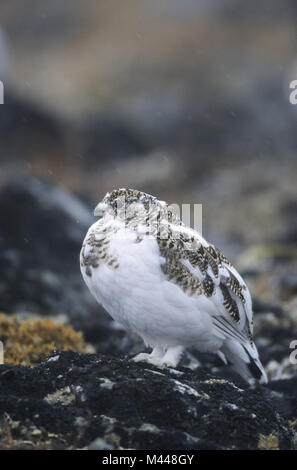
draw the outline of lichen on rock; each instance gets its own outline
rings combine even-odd
[[[134,363],[128,360],[95,354],[82,354],[69,351],[57,352],[50,358],[33,368],[11,365],[0,365],[0,417],[10,416],[10,448],[23,448],[22,440],[31,440],[34,446],[44,446],[48,449],[87,449],[91,448],[164,450],[239,449],[253,449],[266,448],[293,449],[294,437],[285,415],[279,415],[283,402],[274,401],[274,395],[267,385],[252,389],[245,385],[216,377],[205,367],[192,371],[183,367],[178,380],[173,379],[169,370],[161,370],[153,366]],[[0,436],[0,448],[7,446],[7,433]]]
[[[15,315],[10,317],[1,312],[0,317],[0,341],[2,341],[4,346],[4,361],[8,364],[17,364],[25,366],[33,366],[43,360],[55,350],[71,350],[79,352],[92,352],[93,348],[86,343],[81,332],[75,331],[71,325],[66,325],[61,322],[56,322],[48,318],[29,319],[21,320]]]

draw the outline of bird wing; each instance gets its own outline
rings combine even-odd
[[[240,343],[249,341],[252,345],[253,323],[253,317],[251,296],[247,287],[240,275],[223,254],[213,245],[208,243],[199,233],[180,224],[169,224],[166,235],[162,237],[162,230],[156,235],[161,255],[164,259],[161,267],[167,279],[179,285],[188,295],[197,296],[204,296],[213,302],[216,313],[212,315],[214,333],[221,338],[237,339]]]

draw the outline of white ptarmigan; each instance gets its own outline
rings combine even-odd
[[[241,276],[219,250],[207,241],[196,231],[185,226],[165,202],[141,191],[122,188],[106,194],[94,211],[101,218],[90,227],[83,243],[80,255],[81,272],[85,282],[96,299],[117,322],[137,333],[152,350],[151,354],[142,353],[135,356],[134,361],[143,361],[162,366],[176,367],[184,349],[191,346],[205,352],[217,353],[225,362],[229,362],[244,379],[251,383],[255,380],[268,381],[253,340],[253,316],[251,296]]]

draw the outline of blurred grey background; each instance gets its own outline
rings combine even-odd
[[[47,2],[42,0],[11,0],[0,5],[0,77],[4,83],[6,104],[0,109],[1,161],[1,184],[12,173],[18,172],[38,175],[75,191],[81,191],[97,199],[114,186],[129,186],[153,192],[174,202],[203,202],[205,227],[224,225],[251,243],[281,230],[282,219],[275,222],[275,207],[284,195],[294,197],[296,185],[297,108],[289,102],[289,84],[297,75],[296,33],[297,5],[293,0],[279,1],[246,2],[239,0],[182,0],[116,1],[72,0]],[[242,208],[236,202],[244,204],[245,216],[250,221],[249,234],[241,229]],[[237,200],[244,194],[244,201]]]

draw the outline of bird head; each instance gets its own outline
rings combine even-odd
[[[103,217],[107,214],[112,215],[115,217],[130,217],[137,213],[150,212],[151,209],[155,209],[166,204],[155,197],[141,191],[132,189],[120,188],[107,193],[99,204],[95,207],[94,216]]]

